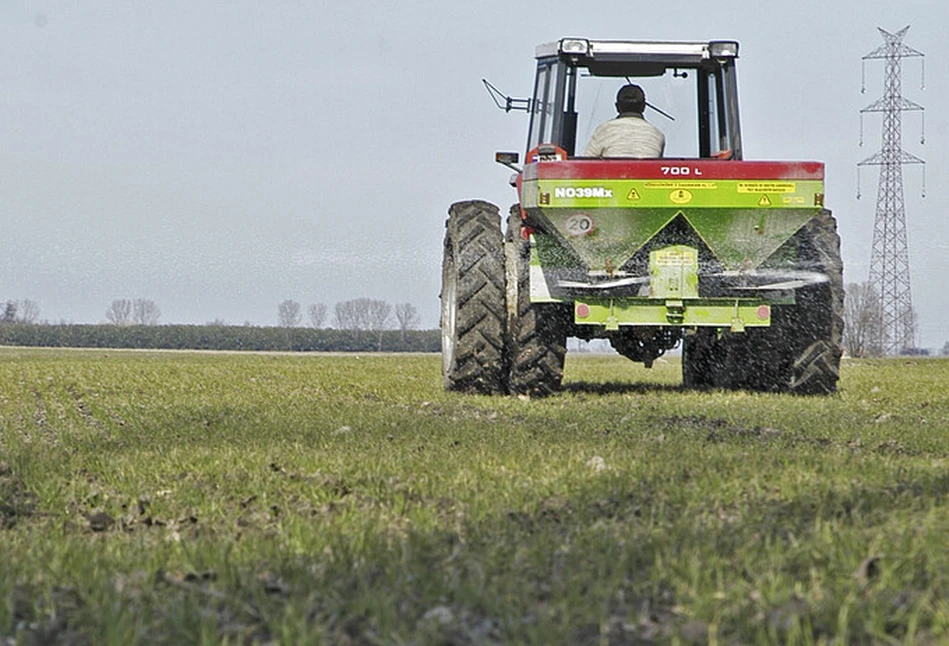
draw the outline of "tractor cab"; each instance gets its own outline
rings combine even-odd
[[[616,116],[614,101],[618,89],[631,81],[644,88],[647,101],[646,118],[666,135],[666,158],[713,158],[742,159],[736,71],[739,43],[732,41],[676,42],[590,40],[569,38],[538,46],[536,52],[537,68],[532,99],[527,104],[530,116],[527,152],[543,144],[554,144],[572,157],[581,154],[596,126]]]

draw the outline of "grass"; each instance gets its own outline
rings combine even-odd
[[[945,643],[949,638],[949,497],[949,360],[845,361],[839,395],[817,399],[746,393],[681,391],[675,359],[648,371],[618,357],[568,356],[566,391],[546,400],[462,396],[441,391],[438,356],[298,356],[1,349],[0,362],[0,637],[14,644],[66,643],[589,644],[666,643]]]

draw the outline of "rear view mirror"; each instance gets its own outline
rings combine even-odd
[[[516,152],[495,152],[495,161],[520,173],[521,169],[517,165],[519,161],[519,154]]]

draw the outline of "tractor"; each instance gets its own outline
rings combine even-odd
[[[444,387],[449,390],[488,394],[550,395],[561,387],[568,338],[607,339],[616,352],[647,367],[666,352],[681,345],[682,378],[685,389],[736,389],[803,394],[828,394],[836,391],[841,353],[843,290],[840,244],[835,219],[824,206],[824,164],[820,162],[746,161],[743,157],[736,70],[739,45],[736,41],[680,42],[595,40],[568,38],[538,46],[532,98],[506,100],[502,107],[530,113],[524,167],[517,152],[497,152],[494,159],[515,171],[510,182],[519,196],[502,229],[499,207],[481,200],[452,203],[446,224],[441,295],[441,326]],[[645,89],[649,120],[659,125],[667,139],[663,158],[586,158],[579,153],[595,125],[616,115],[611,101],[618,88],[633,81]],[[485,80],[491,93],[504,96]]]

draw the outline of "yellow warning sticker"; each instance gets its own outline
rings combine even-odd
[[[737,193],[794,193],[797,189],[796,183],[792,182],[737,182]]]
[[[758,202],[759,207],[760,206],[770,206],[772,203],[770,199],[767,195],[762,195]]]
[[[654,252],[651,262],[658,266],[688,266],[697,264],[697,251],[687,247],[674,247],[667,248]]]
[[[675,190],[670,193],[669,198],[673,203],[678,204],[686,204],[692,201],[693,195],[690,191],[679,189],[680,190]]]
[[[627,200],[637,200],[641,199],[641,197],[638,192],[635,188],[631,189],[627,196]]]
[[[697,190],[714,190],[718,188],[717,184],[714,182],[690,181],[648,181],[644,183],[644,187],[648,189],[660,189],[665,188]]]

